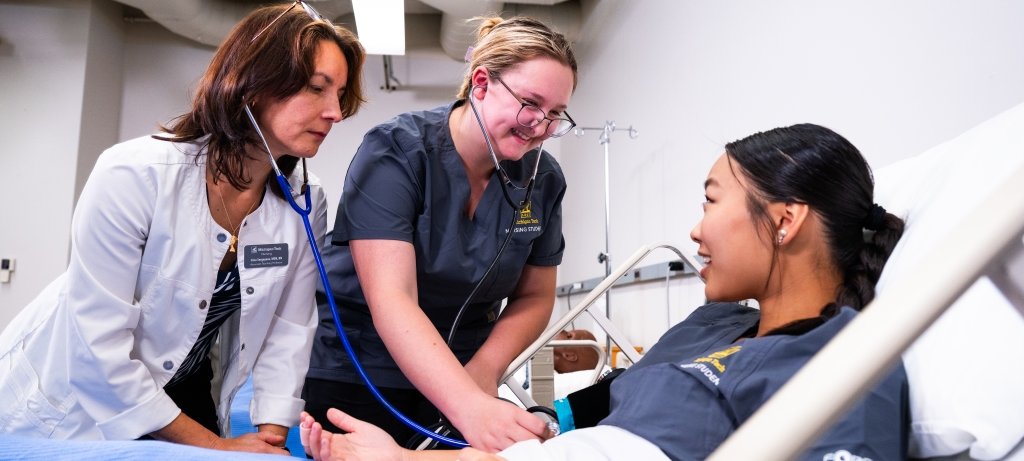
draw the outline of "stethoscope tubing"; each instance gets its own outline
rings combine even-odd
[[[371,393],[379,403],[404,424],[420,434],[451,446],[461,448],[470,446],[464,441],[437,434],[422,426],[407,417],[386,400],[365,371],[345,333],[340,317],[320,251],[316,243],[316,239],[310,223],[311,201],[310,191],[308,186],[304,192],[306,206],[304,209],[298,205],[292,196],[292,189],[282,174],[277,174],[276,179],[291,207],[301,216],[309,244],[316,263],[322,285],[332,313],[333,323],[344,348],[349,356],[353,365]]]
[[[277,182],[281,189],[283,195],[291,207],[302,218],[307,237],[332,314],[334,326],[346,352],[349,356],[353,365],[371,393],[379,403],[404,424],[420,434],[451,446],[461,448],[470,446],[467,442],[436,434],[408,418],[386,400],[371,380],[363,367],[350,343],[342,325],[324,263],[313,232],[309,218],[312,210],[310,188],[304,184],[302,193],[304,196],[305,208],[299,206],[293,196],[293,191],[276,162],[269,146],[248,104],[243,104],[243,109],[266,149]]]
[[[331,310],[334,327],[343,346],[357,372],[374,398],[401,422],[421,435],[456,448],[470,447],[467,442],[436,433],[420,425],[403,414],[384,397],[369,377],[357,356],[344,330],[323,261],[309,218],[312,210],[310,189],[305,186],[303,191],[305,207],[301,207],[294,199],[292,188],[279,168],[249,106],[245,104],[243,108],[267,150],[276,180],[290,206],[302,219],[311,251],[314,257],[327,301]],[[514,210],[513,216],[524,208],[529,202],[532,196],[543,148],[539,147],[533,172],[527,185],[525,199],[517,204],[511,197],[507,189],[511,181],[498,161],[485,126],[470,95],[468,99],[471,108],[484,136],[487,147],[498,172],[504,198]],[[486,272],[458,313],[448,339],[450,343],[455,330],[468,304],[494,265],[511,236],[511,228],[509,234]]]

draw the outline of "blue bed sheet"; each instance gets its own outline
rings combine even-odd
[[[281,461],[292,460],[296,457],[306,458],[299,439],[297,426],[290,430],[285,447],[292,453],[292,457],[260,454],[220,451],[159,441],[79,441],[33,438],[0,434],[0,460],[58,461],[67,460],[105,460],[178,461],[182,460],[215,461]],[[249,406],[252,396],[252,386],[249,380],[236,396],[230,412],[232,437],[256,431],[249,417]]]
[[[153,461],[177,461],[184,460],[207,461],[285,461],[295,459],[291,457],[272,455],[221,451],[159,441],[96,441],[62,440],[34,438],[6,435],[0,435],[0,460],[55,461],[71,460],[78,461],[138,460]]]

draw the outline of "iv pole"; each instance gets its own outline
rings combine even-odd
[[[611,274],[610,235],[610,186],[609,177],[610,173],[609,160],[609,147],[612,131],[627,131],[630,139],[638,138],[638,131],[631,125],[627,128],[617,128],[614,121],[606,121],[604,127],[576,127],[574,132],[577,137],[585,136],[587,130],[602,130],[598,142],[603,145],[604,153],[605,225],[605,247],[603,252],[598,254],[598,263],[604,263],[606,277]],[[605,298],[606,318],[611,318],[610,289],[604,293]],[[611,338],[606,338],[606,349],[611,357]]]

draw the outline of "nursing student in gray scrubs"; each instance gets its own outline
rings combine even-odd
[[[564,250],[560,205],[567,186],[559,166],[552,156],[538,148],[545,139],[567,133],[574,126],[566,110],[576,84],[576,60],[564,36],[529,18],[483,19],[465,80],[455,103],[429,110],[405,113],[372,129],[365,137],[348,170],[330,247],[323,254],[345,332],[369,377],[395,407],[424,427],[437,422],[441,414],[475,447],[495,452],[517,441],[547,436],[542,420],[497,397],[498,381],[508,364],[545,329],[553,308],[556,271]],[[385,428],[401,445],[415,433],[391,415],[369,392],[340,343],[324,293],[319,293],[320,320],[303,395],[308,413],[326,422],[326,410],[335,407]],[[458,311],[481,278],[481,284],[460,321],[450,346],[446,342]],[[510,232],[511,238],[492,270],[486,271]],[[527,202],[526,187],[537,167],[534,189]],[[522,205],[517,212],[509,202]]]

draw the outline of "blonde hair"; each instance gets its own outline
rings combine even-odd
[[[457,95],[459,99],[467,98],[471,89],[472,71],[482,66],[488,69],[490,76],[494,77],[522,62],[541,57],[552,58],[570,67],[573,73],[573,91],[577,83],[577,62],[568,40],[562,34],[555,32],[541,22],[532,18],[519,16],[507,19],[499,17],[476,17],[470,21],[481,21],[477,31],[477,42],[472,48],[467,71]]]

